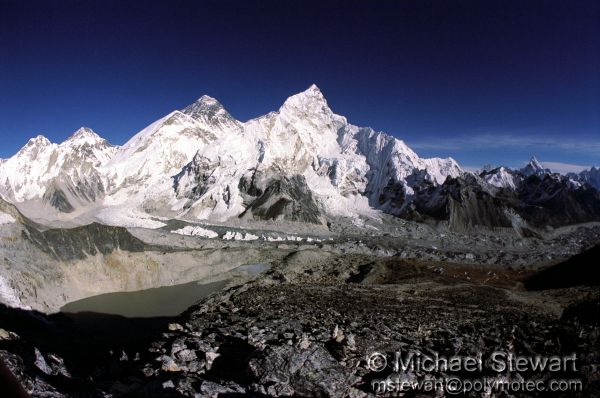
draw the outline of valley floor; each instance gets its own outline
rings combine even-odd
[[[580,272],[580,279],[566,278],[564,267],[558,266],[549,271],[509,269],[484,271],[466,264],[372,256],[363,254],[327,254],[314,250],[291,252],[266,273],[249,282],[236,284],[200,302],[176,318],[131,319],[115,317],[68,318],[63,315],[50,316],[4,307],[0,313],[0,356],[35,397],[89,397],[305,396],[356,397],[382,395],[382,381],[391,380],[411,382],[459,377],[464,381],[485,378],[497,380],[543,380],[546,385],[555,379],[577,381],[569,390],[551,394],[547,391],[459,391],[457,396],[484,397],[574,396],[591,397],[600,395],[599,365],[600,361],[600,289],[589,262],[597,258],[597,248],[570,261],[569,272]],[[532,357],[576,356],[576,372],[567,367],[558,372],[530,370],[523,372],[453,372],[448,370],[395,372],[389,365],[396,352],[407,353],[411,351],[438,356],[487,356],[496,351]],[[416,388],[404,396],[449,396],[457,391],[427,391]],[[388,366],[380,370],[376,352],[388,358]],[[398,394],[387,390],[388,397]]]

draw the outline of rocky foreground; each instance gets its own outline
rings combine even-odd
[[[108,317],[75,320],[61,315],[49,316],[5,308],[0,313],[0,357],[34,397],[124,397],[285,396],[358,397],[381,395],[378,380],[401,380],[411,382],[459,377],[463,380],[478,378],[540,380],[579,380],[581,389],[552,393],[545,391],[466,391],[413,389],[402,394],[388,391],[387,396],[450,396],[497,397],[560,396],[591,397],[600,395],[600,291],[590,262],[597,258],[597,248],[569,264],[568,272],[577,271],[582,278],[564,278],[564,266],[533,275],[529,271],[484,269],[465,265],[406,260],[399,257],[378,258],[365,255],[326,254],[315,251],[294,252],[253,282],[231,287],[207,299],[175,318],[137,320]],[[488,369],[473,373],[446,370],[397,372],[390,366],[380,368],[381,362],[372,362],[372,354],[381,353],[390,360],[395,353],[412,351],[430,355],[487,356],[496,350],[526,356],[577,356],[576,369],[492,373]]]

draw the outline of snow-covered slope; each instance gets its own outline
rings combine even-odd
[[[497,169],[485,171],[478,176],[467,173],[460,177],[448,180],[439,186],[418,191],[412,207],[413,213],[403,214],[404,217],[419,220],[429,220],[433,222],[445,221],[450,229],[465,232],[475,231],[479,228],[511,228],[523,236],[535,236],[538,230],[550,226],[555,227],[600,220],[600,193],[589,186],[575,182],[569,177],[556,173],[534,173],[527,177],[521,171]],[[507,177],[501,180],[499,176]]]
[[[198,218],[217,218],[222,220],[242,214],[249,217],[258,218],[284,218],[305,221],[316,221],[322,214],[349,215],[377,208],[393,212],[401,209],[412,192],[412,186],[426,181],[432,184],[439,184],[449,176],[458,176],[462,171],[453,159],[421,159],[401,141],[368,128],[360,128],[349,124],[345,118],[332,112],[319,89],[314,85],[305,91],[288,98],[279,110],[244,123],[243,128],[224,135],[199,149],[192,161],[174,178],[176,195],[181,210]],[[306,213],[295,219],[293,214]]]
[[[122,146],[116,154],[102,169],[112,184],[111,194],[103,201],[107,205],[117,205],[132,204],[141,206],[147,210],[169,211],[173,204],[174,194],[172,177],[181,172],[182,168],[190,162],[199,149],[225,135],[235,134],[241,131],[242,125],[227,113],[219,102],[209,96],[203,96],[182,111],[174,111],[153,123],[138,133]]]
[[[54,144],[41,135],[31,139],[18,153],[0,163],[0,190],[6,198],[15,202],[21,202],[34,199],[42,199],[59,209],[66,212],[72,211],[75,206],[82,206],[96,201],[102,197],[107,187],[107,182],[99,168],[103,165],[116,153],[117,149],[88,128],[82,127],[61,144]]]
[[[204,96],[180,111],[175,110],[142,130],[121,147],[113,147],[89,129],[82,128],[58,146],[41,136],[32,139],[12,158],[0,161],[0,196],[14,203],[28,202],[48,204],[62,212],[71,212],[74,220],[94,220],[113,225],[159,228],[174,217],[224,222],[239,218],[246,220],[282,220],[322,224],[341,216],[357,220],[364,216],[376,216],[379,211],[419,220],[432,218],[462,231],[477,226],[510,228],[517,215],[521,231],[529,224],[536,227],[552,217],[552,226],[599,219],[598,192],[589,186],[600,186],[599,170],[594,168],[579,175],[562,176],[552,173],[534,158],[524,168],[517,170],[501,167],[474,175],[464,173],[453,159],[421,158],[402,141],[384,133],[350,124],[345,117],[335,114],[318,88],[314,86],[287,99],[278,110],[245,122],[234,119],[215,98]],[[10,223],[15,213],[0,216],[0,223]],[[201,236],[204,232],[199,230],[183,232]]]
[[[206,130],[230,131],[231,130],[242,129],[242,124],[231,116],[224,108],[220,102],[210,96],[204,95],[197,100],[197,101],[183,109],[182,112],[190,116],[198,122]]]
[[[505,167],[500,167],[490,170],[484,170],[479,175],[484,181],[493,186],[501,188],[517,189],[522,182],[529,177],[534,176],[540,177],[558,175],[562,173],[553,173],[551,169],[547,168],[533,156],[529,163],[524,167],[520,169],[512,169]],[[583,184],[588,184],[595,189],[600,191],[600,168],[593,167],[578,173],[568,173],[560,180],[564,181],[566,187],[573,189],[581,188]]]
[[[525,167],[520,170],[523,175],[527,177],[533,175],[540,175],[552,173],[550,169],[546,168],[539,162],[535,156],[533,156]]]
[[[513,169],[503,166],[488,170],[483,171],[478,175],[487,183],[498,188],[506,188],[514,190],[518,188],[521,183],[527,178],[533,176],[544,177],[542,176],[553,174],[551,170],[547,168],[533,156],[525,166],[519,169]]]
[[[600,168],[593,167],[588,170],[583,171],[577,175],[569,175],[575,178],[579,181],[588,183],[596,189],[600,191]]]
[[[15,223],[16,221],[14,217],[9,214],[2,212],[0,212],[0,225],[4,224],[8,224]]]
[[[489,184],[499,188],[505,188],[516,189],[519,184],[523,179],[523,175],[518,172],[505,167],[499,167],[489,171],[485,171],[480,175],[483,179],[483,180]]]
[[[234,119],[216,99],[204,96],[181,111],[174,111],[148,126],[119,148],[110,145],[88,129],[81,129],[64,143],[57,145],[40,136],[32,140],[12,158],[0,162],[0,191],[13,202],[20,202],[41,198],[64,212],[93,203],[89,208],[102,219],[121,220],[120,214],[137,214],[141,211],[154,215],[187,217],[222,221],[235,217],[320,222],[330,215],[352,216],[372,213],[375,209],[397,214],[410,202],[415,189],[442,184],[446,178],[460,176],[462,171],[453,159],[422,159],[402,141],[383,133],[349,124],[346,118],[333,113],[319,89],[315,85],[287,99],[277,111],[243,123]]]

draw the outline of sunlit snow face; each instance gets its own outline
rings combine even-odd
[[[40,136],[33,140],[18,155],[0,164],[0,176],[6,184],[10,197],[19,202],[42,197],[53,187],[71,187],[62,190],[69,205],[75,208],[100,205],[99,214],[111,223],[143,224],[152,226],[157,221],[138,216],[148,210],[225,220],[243,213],[248,203],[247,192],[240,191],[240,180],[253,177],[257,169],[261,174],[260,182],[262,193],[274,181],[301,176],[320,211],[333,214],[369,212],[381,203],[382,192],[392,184],[409,195],[412,191],[412,184],[424,179],[440,185],[447,176],[458,176],[462,171],[452,159],[422,159],[402,141],[368,128],[359,128],[348,123],[347,119],[332,112],[319,88],[313,85],[303,92],[288,98],[277,111],[244,123],[235,120],[215,98],[204,96],[181,111],[174,111],[142,130],[121,147],[112,146],[88,128],[81,128],[59,146]],[[82,185],[87,195],[71,196],[69,192],[79,192]],[[101,206],[117,206],[112,211],[102,212]],[[116,217],[118,207],[122,215]]]
[[[8,214],[3,212],[0,212],[0,225],[7,224],[11,224],[16,222],[15,218]]]

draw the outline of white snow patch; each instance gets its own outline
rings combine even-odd
[[[267,241],[271,242],[292,241],[297,241],[297,242],[301,241],[306,240],[306,242],[320,242],[323,240],[318,238],[312,237],[308,237],[304,238],[299,236],[291,235],[289,236],[284,236],[286,237],[279,236],[271,237],[273,236],[262,237]]]
[[[518,232],[525,228],[529,227],[528,226],[527,222],[517,213],[512,209],[504,209],[504,212],[506,216],[507,216],[511,223],[513,228]]]
[[[520,178],[512,174],[509,170],[504,167],[500,167],[496,173],[489,175],[485,177],[486,182],[496,187],[501,188],[508,188],[515,189],[518,183]]]
[[[166,226],[166,224],[162,222],[153,219],[154,217],[146,213],[132,209],[120,207],[108,207],[101,210],[96,217],[102,222],[106,224],[111,225],[132,228],[140,228],[157,229]]]
[[[239,232],[237,232],[227,231],[225,235],[224,235],[222,239],[227,240],[233,240],[250,241],[259,239],[260,238],[256,235],[249,233],[244,234]]]
[[[16,222],[16,220],[10,215],[6,213],[2,212],[0,212],[0,225],[7,224],[11,224]]]
[[[353,217],[351,221],[353,225],[357,226],[358,227],[364,227],[365,223],[364,222],[360,217],[356,215],[356,216]]]
[[[245,240],[256,240],[260,238],[256,235],[249,233],[248,232],[245,236]]]
[[[272,242],[282,241],[286,240],[284,238],[279,236],[275,237],[272,237],[270,236],[266,238],[266,240]]]
[[[0,301],[9,306],[14,307],[26,309],[30,309],[30,307],[23,305],[15,290],[11,287],[8,281],[0,274]]]
[[[188,226],[171,232],[182,235],[193,236],[198,236],[208,238],[214,238],[218,237],[218,233],[214,231],[197,226]]]

